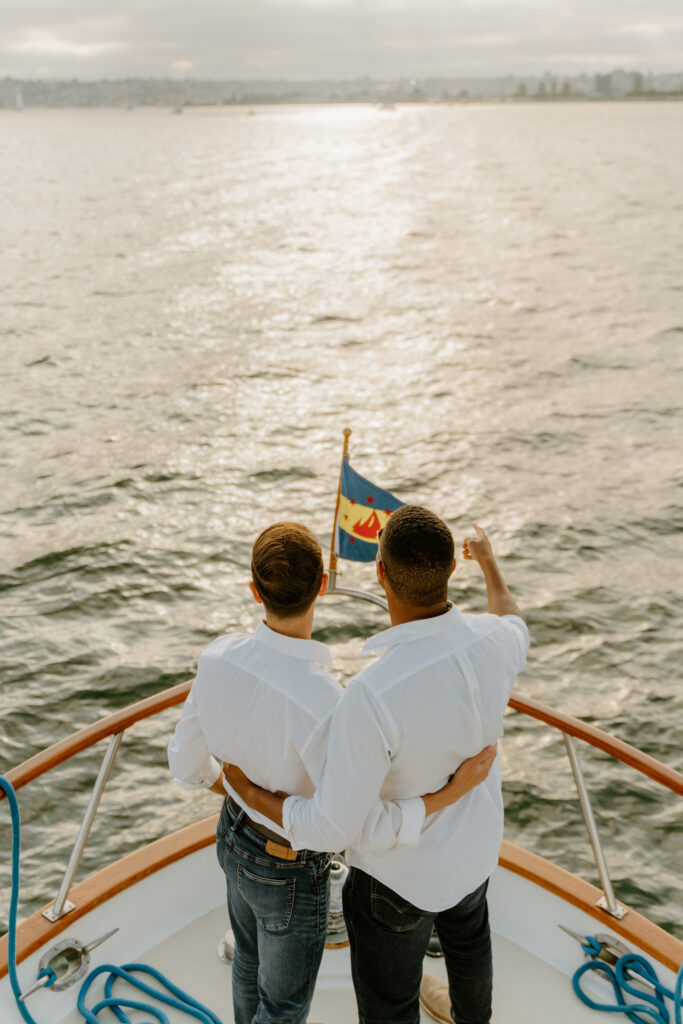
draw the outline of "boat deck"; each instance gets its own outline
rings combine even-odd
[[[228,927],[224,877],[219,867],[213,845],[205,845],[156,871],[142,876],[134,884],[93,903],[82,917],[64,918],[61,930],[51,935],[20,964],[19,977],[24,990],[37,978],[40,958],[58,938],[80,939],[85,945],[117,927],[117,931],[93,952],[90,970],[102,964],[142,962],[158,968],[176,984],[209,1007],[224,1024],[232,1024],[231,966],[218,958],[218,947]],[[584,960],[579,944],[558,925],[582,935],[612,933],[618,923],[596,917],[513,870],[499,865],[490,880],[489,907],[494,949],[494,1023],[501,1024],[587,1024],[598,1016],[579,1002],[571,987],[571,975]],[[348,947],[325,950],[309,1020],[313,1024],[355,1024],[357,1014],[350,969]],[[29,1011],[44,1024],[83,1024],[75,1006],[80,982],[61,992],[43,989],[30,996]],[[0,981],[0,1022],[20,1021],[6,977]],[[680,945],[646,922],[644,929],[680,963]],[[593,976],[585,986],[599,1002],[612,1001],[611,987],[602,979]],[[424,971],[446,979],[443,959],[426,958]],[[663,982],[673,989],[675,975],[660,961],[657,970]],[[168,1010],[171,1024],[189,1024],[185,1014]],[[103,1011],[100,1024],[119,1024],[113,1014]],[[633,942],[637,927],[625,945],[637,953],[645,951]],[[102,990],[94,986],[87,999],[92,1007]],[[38,915],[26,928],[44,928],[44,920]],[[131,1011],[131,1020],[138,1024],[150,1016]],[[73,894],[78,900],[93,882],[87,882]],[[125,985],[118,983],[117,994],[125,997]],[[512,864],[514,850],[503,851]],[[637,915],[632,911],[628,917],[638,926]]]
[[[494,1024],[546,1024],[551,1018],[554,1024],[595,1024],[596,1014],[576,1001],[566,975],[494,932]],[[226,908],[220,907],[205,914],[154,947],[138,959],[161,970],[187,991],[201,1000],[227,1024],[232,1021],[230,966],[222,962],[217,955],[217,947],[228,925]],[[349,947],[325,951],[309,1019],[317,1024],[353,1024],[357,1019],[356,1003],[350,977]],[[446,979],[443,959],[426,958],[424,971]],[[189,1018],[178,1011],[168,1010],[170,1024],[187,1024]],[[58,1024],[83,1024],[80,1016],[74,1009]],[[117,1024],[114,1015],[102,1013],[103,1024]],[[427,1022],[431,1019],[423,1014],[420,1020]]]

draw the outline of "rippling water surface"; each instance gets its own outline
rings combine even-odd
[[[260,528],[279,517],[301,518],[329,540],[342,426],[352,426],[352,462],[362,472],[407,500],[428,504],[448,519],[458,540],[474,518],[488,528],[530,625],[533,648],[518,690],[592,721],[678,768],[683,768],[681,553],[683,545],[681,411],[683,388],[683,104],[407,107],[391,112],[362,107],[193,110],[177,118],[155,110],[0,113],[0,341],[0,508],[0,703],[3,770],[98,717],[191,676],[199,650],[219,632],[253,627],[258,615],[246,588],[251,543]],[[587,747],[583,761],[618,895],[683,938],[683,833],[681,800]],[[593,881],[595,874],[560,735],[511,714],[504,748],[507,836]],[[168,778],[164,748],[179,711],[171,711],[128,732],[78,877],[167,830],[215,810],[214,797],[184,795]],[[53,897],[103,751],[98,747],[23,790],[25,913]],[[361,664],[361,638],[385,625],[383,612],[336,598],[321,602],[315,636],[332,644],[337,669],[347,679]],[[451,595],[466,610],[484,610],[484,589],[475,567],[459,565]],[[348,568],[344,581],[371,588],[372,569]],[[1,835],[3,887],[8,879],[6,808]]]

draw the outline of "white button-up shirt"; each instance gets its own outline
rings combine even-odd
[[[417,800],[404,815],[403,845],[384,850],[372,849],[359,837],[360,825],[374,801],[416,796],[439,789],[459,764],[502,736],[504,712],[517,674],[525,665],[530,638],[525,624],[519,616],[469,615],[452,607],[442,615],[395,626],[367,640],[363,652],[384,652],[379,660],[353,677],[335,711],[329,737],[327,763],[313,800],[294,796],[285,801],[282,820],[294,848],[346,849],[348,862],[373,876],[418,907],[435,913],[453,906],[482,883],[496,866],[503,830],[503,808],[498,758],[486,780],[457,802],[424,821],[424,804]]]
[[[221,762],[236,763],[254,782],[267,789],[312,796],[324,770],[331,716],[344,690],[327,671],[332,663],[329,648],[316,641],[291,638],[273,631],[262,621],[252,635],[234,634],[218,638],[200,655],[197,674],[168,748],[169,766],[177,781],[187,789],[211,787],[221,773]],[[403,840],[404,813],[410,840],[414,837],[415,821],[425,814],[422,800],[410,800],[385,806],[377,799],[371,802],[359,827],[365,844],[372,849],[385,848]],[[248,806],[223,782],[235,803],[245,808],[252,819],[286,837],[286,832]]]

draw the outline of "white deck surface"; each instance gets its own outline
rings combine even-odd
[[[573,994],[569,980],[561,973],[502,937],[494,934],[494,1024],[570,1024],[597,1023],[598,1015],[581,1005]],[[227,911],[221,907],[203,916],[152,949],[141,959],[172,977],[177,984],[203,1002],[227,1024],[232,1021],[230,986],[230,968],[219,960],[216,949],[227,925]],[[356,1005],[351,981],[348,949],[326,950],[309,1019],[316,1024],[354,1024],[357,1020]],[[445,979],[444,960],[427,958],[424,970]],[[187,1024],[190,1018],[174,1010],[167,1010],[171,1024]],[[82,1024],[82,1018],[74,1011],[59,1024]],[[102,1020],[116,1024],[116,1018],[108,1013],[102,1014]],[[122,992],[126,986],[121,985],[116,991]],[[431,1020],[423,1014],[422,1021]]]
[[[20,965],[19,976],[23,990],[37,977],[38,963],[45,948],[68,936],[88,943],[117,925],[120,931],[93,952],[91,968],[108,963],[144,962],[156,967],[218,1015],[223,1024],[232,1024],[231,967],[220,961],[216,951],[228,925],[224,879],[212,848],[203,849],[144,879],[108,900],[71,925]],[[494,947],[494,1024],[598,1024],[600,1017],[579,1002],[571,987],[571,974],[584,961],[579,945],[558,928],[561,923],[584,935],[610,929],[553,895],[509,871],[498,869],[492,877],[489,898]],[[355,1024],[357,1017],[347,949],[325,951],[309,1019],[312,1024]],[[82,1024],[75,1007],[80,982],[61,993],[43,990],[30,997],[28,1007],[40,1024]],[[0,984],[0,1024],[22,1024],[5,977]],[[425,959],[425,971],[446,978],[443,959]],[[599,1000],[611,999],[611,990],[604,981],[594,980],[592,992]],[[171,1024],[188,1024],[188,1016],[168,1009]],[[661,980],[673,988],[673,974],[657,964]],[[90,991],[87,1004],[92,1006],[101,992],[101,986]],[[102,1014],[102,1024],[117,1024],[115,1016],[108,1012]],[[130,1011],[131,1020],[137,1024],[150,1016]]]

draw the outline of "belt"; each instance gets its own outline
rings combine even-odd
[[[277,858],[292,861],[297,860],[298,852],[293,850],[289,841],[251,818],[244,809],[235,804],[231,797],[228,797],[228,805],[234,816],[242,815],[241,823],[245,824],[261,836],[267,840],[265,848],[265,852]]]

